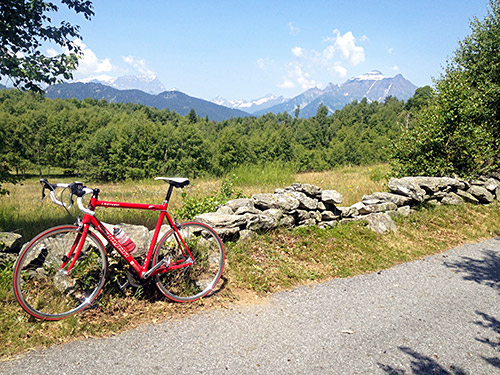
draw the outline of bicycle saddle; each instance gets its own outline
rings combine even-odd
[[[186,186],[190,183],[188,179],[184,178],[178,178],[160,177],[156,177],[155,180],[162,180],[170,184],[175,187],[180,188],[182,188]]]

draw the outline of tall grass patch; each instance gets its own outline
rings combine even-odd
[[[261,165],[249,164],[242,165],[232,171],[235,181],[238,186],[257,187],[264,190],[287,186],[294,182],[294,174],[296,169],[292,164],[288,163],[273,162]]]

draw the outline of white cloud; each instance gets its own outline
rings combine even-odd
[[[331,70],[337,75],[342,78],[346,78],[347,74],[347,69],[344,67],[338,62],[334,64],[330,69]]]
[[[333,35],[323,38],[323,42],[327,43],[326,47],[320,52],[313,49],[308,50],[300,46],[295,46],[291,51],[293,60],[288,64],[287,73],[278,87],[283,88],[294,88],[298,86],[304,89],[323,86],[323,84],[313,77],[320,76],[325,78],[325,72],[328,72],[330,76],[334,76],[340,78],[345,78],[348,73],[346,65],[355,66],[361,64],[365,59],[365,52],[362,46],[357,45],[357,41],[352,32],[348,32],[341,34],[339,30],[335,29]],[[360,40],[367,40],[367,36],[363,36]]]
[[[287,78],[288,77],[283,77],[283,82],[280,83],[276,86],[279,88],[290,89],[295,88],[295,86],[294,82]]]
[[[335,40],[334,45],[336,49],[340,50],[343,56],[351,65],[355,66],[364,61],[365,57],[363,47],[357,46],[355,37],[350,31],[341,36],[340,31],[337,30],[332,31],[335,35]]]
[[[122,58],[124,62],[130,65],[134,68],[141,74],[150,77],[156,77],[156,73],[148,68],[147,68],[145,60],[140,58],[138,59],[132,56],[124,56]]]
[[[274,65],[274,61],[271,59],[267,57],[265,58],[259,58],[256,63],[259,69],[264,70],[266,70],[273,65]]]
[[[74,43],[81,48],[81,57],[79,61],[77,72],[83,74],[90,74],[106,72],[112,71],[113,67],[109,59],[110,58],[99,59],[93,51],[89,48],[80,40],[76,39]]]
[[[303,57],[304,55],[304,50],[300,47],[296,47],[292,48],[292,54],[296,57]]]
[[[311,79],[310,80],[311,74],[304,72],[300,66],[295,66],[295,68],[294,75],[296,80],[299,84],[302,89],[306,90],[317,86],[318,84],[317,82]]]
[[[289,22],[288,25],[289,30],[291,35],[298,35],[300,33],[300,29],[296,24],[295,22]]]
[[[393,52],[393,48],[390,48],[386,51],[390,54],[394,53]]]
[[[320,86],[321,84],[312,79],[310,73],[304,71],[301,62],[290,62],[288,70],[287,75],[283,77],[283,81],[277,85],[280,88],[288,88],[286,89],[294,88],[298,86],[304,90]]]
[[[397,71],[399,71],[399,66],[396,65],[392,67],[392,70]]]

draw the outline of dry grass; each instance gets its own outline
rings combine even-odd
[[[340,277],[347,277],[388,268],[397,264],[440,252],[463,243],[497,236],[500,232],[500,216],[499,203],[488,206],[439,207],[429,210],[423,210],[397,222],[399,232],[380,236],[358,222],[324,230],[316,228],[303,228],[292,230],[279,230],[259,237],[250,243],[226,244],[227,262],[220,291],[209,298],[190,304],[168,303],[152,286],[142,289],[130,289],[123,293],[113,293],[116,288],[110,279],[95,307],[76,316],[59,322],[41,322],[32,320],[17,304],[11,291],[11,267],[0,268],[0,358],[5,359],[30,350],[88,337],[101,337],[117,333],[144,323],[154,323],[169,319],[175,319],[207,309],[228,308],[237,303],[253,303],[263,301],[261,297],[280,290]],[[12,187],[10,197],[0,197],[0,223],[5,231],[7,225],[22,229],[29,225],[45,227],[67,219],[60,208],[56,208],[50,202],[38,203],[40,188],[35,179]],[[358,202],[364,194],[384,190],[386,181],[381,177],[389,170],[386,165],[377,166],[349,168],[320,173],[307,173],[293,176],[294,181],[314,184],[326,189],[336,189],[344,195],[344,205]],[[139,183],[109,184],[91,184],[102,189],[102,199],[142,202],[161,202],[165,193],[165,186],[152,180]],[[221,188],[220,180],[194,180],[188,191],[190,195],[214,194]],[[134,216],[114,216],[123,210],[105,209],[99,215],[114,220],[129,220],[147,223],[149,219],[137,216],[137,211],[130,210]],[[275,190],[266,185],[260,190],[252,184],[238,186],[248,195],[259,192]],[[183,202],[178,191],[172,202],[173,209]]]

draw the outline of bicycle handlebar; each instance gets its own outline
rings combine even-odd
[[[71,208],[73,204],[73,200],[72,196],[75,195],[77,196],[77,204],[79,209],[83,212],[92,216],[96,213],[84,207],[83,202],[83,197],[88,194],[93,194],[96,190],[85,187],[81,182],[76,181],[72,183],[62,183],[50,184],[47,179],[40,179],[40,183],[42,184],[42,201],[45,196],[45,189],[49,189],[49,195],[51,199],[54,203],[67,209]],[[71,193],[70,196],[70,204],[68,205],[61,201],[56,198],[55,193],[57,187],[69,188]]]

